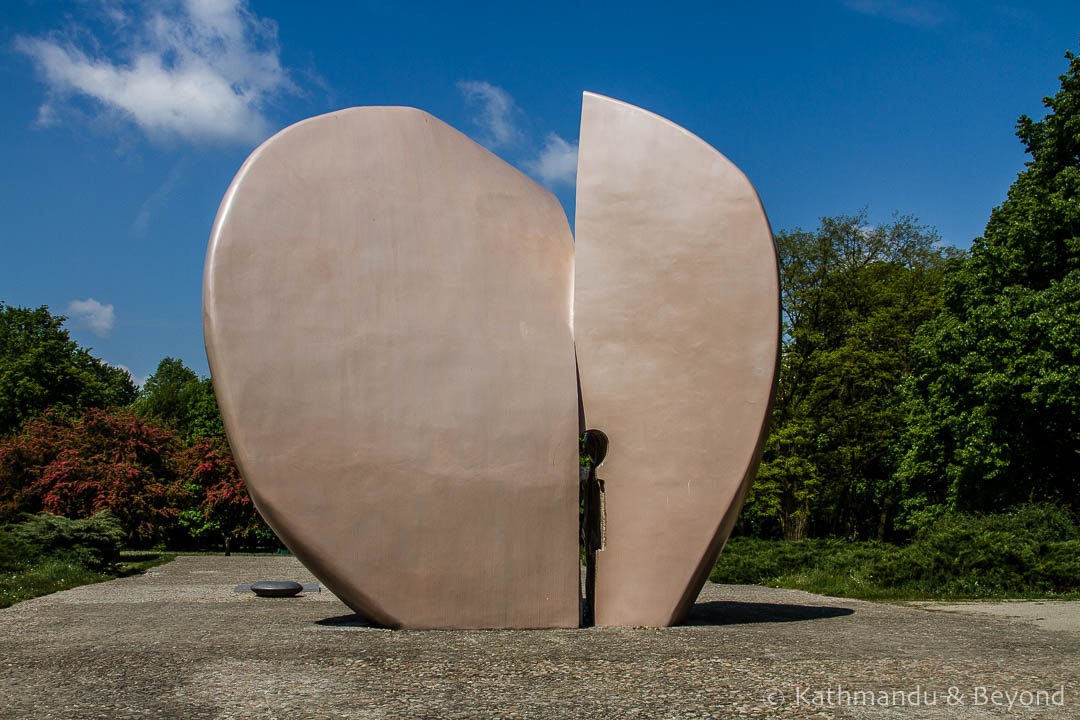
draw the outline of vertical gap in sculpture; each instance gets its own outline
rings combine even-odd
[[[579,553],[578,560],[579,590],[578,594],[579,606],[579,626],[586,626],[586,615],[591,609],[586,606],[586,589],[585,584],[586,578],[582,575],[580,564],[585,560],[584,507],[584,495],[587,478],[587,467],[582,461],[586,425],[580,376],[575,345],[575,370],[578,402],[579,462],[578,470],[579,474]]]
[[[579,438],[579,526],[579,625],[587,628],[592,622],[592,608],[589,602],[592,596],[592,589],[589,585],[591,578],[588,572],[585,512],[585,497],[588,480],[591,469],[588,463],[580,460],[584,445],[584,436],[583,431]],[[582,574],[580,563],[585,563],[586,571]]]
[[[597,478],[597,482],[599,489],[599,546],[596,550],[601,551],[606,548],[606,494],[605,485],[603,479]]]
[[[606,523],[604,515],[604,493],[603,482],[597,478],[597,471],[607,457],[608,439],[604,432],[594,429],[589,429],[583,434],[581,442],[582,450],[587,460],[580,474],[579,492],[581,500],[580,523],[581,530],[580,534],[585,560],[585,596],[582,623],[585,627],[594,624],[595,618],[596,552],[604,547],[604,527]]]

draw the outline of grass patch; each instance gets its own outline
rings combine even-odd
[[[1080,524],[1068,511],[1055,507],[1034,505],[995,515],[946,517],[921,530],[908,545],[834,540],[809,540],[793,542],[747,538],[732,538],[709,577],[719,583],[752,584],[799,589],[826,595],[871,600],[946,600],[1019,598],[1032,599],[1080,599]]]
[[[62,554],[43,558],[0,573],[0,608],[5,608],[25,600],[80,586],[138,574],[150,568],[164,564],[174,559],[176,555],[168,553],[151,553],[141,552],[134,558],[122,557],[120,562],[102,571],[90,570],[75,555]]]
[[[9,570],[0,575],[0,608],[5,608],[24,600],[83,585],[111,579],[108,575],[90,570],[76,560],[69,558],[48,558],[16,570]]]
[[[29,516],[21,523],[0,528],[0,609],[24,600],[80,586],[135,574],[173,559],[174,555],[158,552],[120,554],[123,533],[117,520],[105,512],[90,518],[75,520],[53,515]]]

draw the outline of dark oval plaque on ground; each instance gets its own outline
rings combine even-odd
[[[303,587],[300,583],[292,581],[259,581],[251,585],[251,589],[257,596],[264,597],[291,597],[296,595],[302,591]]]

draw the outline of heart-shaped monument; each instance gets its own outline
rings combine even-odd
[[[610,437],[602,500],[603,547],[597,555],[596,623],[666,625],[683,619],[738,514],[760,453],[776,371],[779,331],[776,258],[764,212],[748,180],[723,156],[678,126],[630,105],[586,93],[582,120],[577,200],[578,264],[575,299],[575,246],[562,208],[552,194],[457,131],[420,110],[395,107],[354,108],[305,120],[268,139],[247,159],[222,201],[208,248],[204,284],[204,335],[216,392],[234,454],[257,507],[274,531],[309,569],[354,610],[389,627],[576,627],[579,623],[579,397],[575,380],[575,316],[581,392],[589,422]]]

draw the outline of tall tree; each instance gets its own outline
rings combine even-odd
[[[183,437],[190,440],[206,437],[224,438],[224,428],[216,401],[211,380],[201,378],[178,358],[165,357],[144,384],[134,408],[143,416],[157,419],[179,431]]]
[[[1021,115],[1016,133],[1031,158],[1010,188],[1006,201],[992,212],[983,237],[975,239],[968,259],[951,262],[946,275],[944,306],[939,315],[919,331],[914,346],[914,373],[904,391],[910,419],[906,436],[907,449],[898,476],[907,489],[909,524],[917,524],[926,516],[950,510],[991,510],[1032,500],[1058,501],[1080,509],[1080,475],[1075,471],[1080,460],[1080,59],[1067,52],[1068,69],[1055,96],[1043,99],[1049,113],[1038,122]]]
[[[54,406],[76,409],[114,405],[125,406],[134,400],[137,390],[127,370],[109,366],[72,340],[63,326],[65,316],[51,314],[46,305],[34,309],[6,305],[0,302],[0,436],[17,430],[24,421],[46,409]]]
[[[883,536],[898,500],[898,490],[891,481],[896,462],[895,441],[904,426],[897,390],[910,367],[909,343],[917,327],[938,310],[944,257],[936,231],[907,216],[896,216],[888,223],[871,227],[865,210],[855,215],[823,218],[817,231],[788,230],[775,236],[780,262],[783,321],[781,369],[770,437],[744,515],[744,526],[762,533],[780,532],[789,539],[800,539],[810,534],[835,534],[853,537]]]

